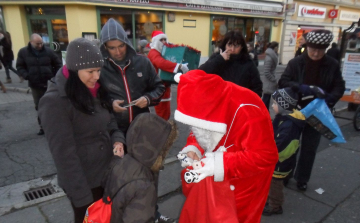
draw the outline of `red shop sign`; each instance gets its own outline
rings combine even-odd
[[[333,9],[329,10],[329,12],[328,17],[333,19],[338,17],[338,9]]]

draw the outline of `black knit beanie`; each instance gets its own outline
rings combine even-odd
[[[272,97],[280,107],[284,109],[284,110],[291,111],[296,108],[298,101],[298,92],[299,90],[297,86],[293,86],[293,87],[290,88],[290,87],[285,88],[276,90],[272,95]]]
[[[69,70],[74,70],[74,71],[78,70],[98,67],[102,67],[104,62],[102,55],[99,48],[96,44],[96,43],[91,41],[84,38],[77,38],[70,42],[67,48],[66,57],[66,65]]]
[[[306,36],[306,46],[309,47],[317,49],[325,49],[329,46],[332,41],[334,36],[333,35],[331,31],[327,30],[313,30],[309,32],[308,32]]]

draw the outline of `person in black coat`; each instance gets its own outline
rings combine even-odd
[[[327,52],[326,54],[331,57],[335,59],[340,63],[340,51],[337,44],[334,41],[331,46],[332,46]]]
[[[285,70],[278,83],[279,88],[291,87],[295,85],[299,87],[301,95],[299,102],[299,107],[303,108],[316,98],[323,98],[329,107],[332,108],[342,96],[345,90],[345,83],[342,77],[339,64],[336,60],[325,54],[325,50],[329,45],[333,38],[333,34],[327,30],[313,30],[307,34],[306,39],[307,50],[303,54],[290,60]],[[295,174],[298,189],[305,191],[307,188],[307,182],[309,181],[318,146],[321,138],[321,134],[308,124],[306,124],[302,133],[300,154]]]
[[[14,55],[12,50],[12,46],[11,37],[9,32],[0,32],[0,45],[2,46],[3,54],[1,58],[0,59],[2,63],[4,66],[6,74],[6,83],[11,83],[12,81],[10,75],[10,70],[14,72],[16,74],[18,74],[16,69],[14,67],[13,69],[12,63],[14,59]],[[19,75],[20,81],[20,83],[22,83],[24,79],[20,76]]]
[[[229,31],[225,36],[220,46],[220,53],[215,53],[203,64],[199,68],[207,73],[212,74],[216,74],[222,77],[225,81],[229,81],[243,87],[250,89],[261,97],[262,93],[262,84],[258,70],[256,66],[250,57],[248,51],[243,35],[239,32],[235,31]]]
[[[38,110],[38,106],[40,98],[44,95],[47,89],[47,81],[54,77],[57,72],[62,66],[62,62],[58,56],[50,49],[44,46],[43,41],[40,35],[35,33],[31,35],[31,37],[28,46],[24,47],[19,50],[16,65],[17,70],[19,75],[28,81],[29,86],[31,90],[35,105],[35,109]],[[37,135],[43,135],[44,132],[40,124],[39,118],[38,121],[40,126],[40,130]]]

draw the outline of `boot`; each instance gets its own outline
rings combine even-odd
[[[37,134],[38,135],[44,135],[44,130],[41,128]]]
[[[280,206],[276,208],[273,208],[269,206],[271,205],[266,205],[263,210],[262,215],[266,216],[270,216],[274,214],[283,214],[283,211],[282,206]]]
[[[6,94],[6,89],[2,82],[0,80],[0,86],[4,94],[5,92]]]
[[[12,82],[11,78],[7,78],[5,83],[12,83]]]

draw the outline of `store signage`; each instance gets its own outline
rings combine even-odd
[[[360,13],[359,12],[355,12],[345,11],[341,10],[340,13],[339,20],[346,21],[350,21],[354,22],[358,21],[360,17]]]
[[[319,18],[325,18],[326,12],[326,8],[314,7],[313,6],[299,5],[298,12],[298,16],[302,17]]]
[[[333,9],[329,10],[329,12],[328,17],[333,19],[338,17],[338,9]]]

